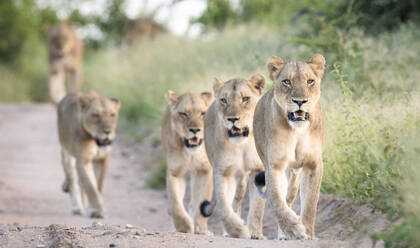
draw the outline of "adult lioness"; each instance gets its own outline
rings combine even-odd
[[[172,217],[176,230],[180,232],[204,234],[210,234],[207,229],[207,219],[201,216],[199,212],[199,204],[204,200],[210,200],[213,188],[212,179],[212,169],[208,161],[203,142],[203,118],[213,98],[211,93],[205,92],[199,94],[192,92],[188,92],[178,97],[173,91],[168,91],[166,98],[168,102],[168,106],[164,114],[162,124],[162,142],[166,154],[167,164],[167,188],[169,204],[168,212]],[[191,179],[191,196],[189,209],[190,215],[185,211],[183,201],[185,190],[185,174],[190,171]]]
[[[260,73],[247,80],[238,78],[223,82],[217,78],[214,84],[214,91],[216,99],[209,109],[205,117],[205,138],[206,150],[213,169],[214,177],[215,198],[213,203],[203,202],[200,208],[204,216],[210,216],[216,203],[218,207],[225,231],[232,237],[251,238],[263,239],[262,226],[262,221],[264,210],[265,200],[259,197],[254,186],[250,186],[250,207],[246,226],[240,216],[241,201],[246,191],[249,175],[252,179],[259,172],[263,170],[263,165],[255,149],[252,124],[254,109],[263,92],[265,85],[265,79]]]
[[[254,131],[257,150],[265,166],[265,180],[267,184],[266,195],[273,208],[279,224],[279,238],[298,239],[314,238],[314,225],[323,169],[322,157],[325,123],[320,101],[321,81],[324,72],[325,60],[322,55],[317,54],[312,57],[308,63],[300,62],[294,62],[284,63],[282,59],[274,56],[270,57],[267,65],[270,76],[274,83],[274,88],[265,94],[256,107],[254,119]],[[299,218],[290,207],[296,196],[299,186],[299,180],[301,172],[303,173],[300,183],[301,213]],[[264,186],[264,176],[259,174],[255,183],[260,186]]]
[[[83,199],[86,194],[88,202],[88,216],[95,218],[102,218],[104,214],[101,195],[103,187],[104,178],[108,163],[110,146],[115,136],[115,130],[117,125],[120,103],[116,98],[108,99],[92,92],[87,94],[75,93],[71,93],[61,100],[58,106],[58,126],[59,138],[62,149],[62,163],[65,174],[65,181],[63,185],[63,190],[70,193],[73,214],[82,215],[84,212]]]
[[[67,73],[69,77],[69,88],[70,92],[75,93],[79,91],[81,86],[81,67],[83,52],[83,45],[81,40],[78,36],[75,26],[65,22],[63,22],[47,28],[47,33],[49,45],[48,47],[50,68],[49,87],[49,93],[52,101],[57,104],[66,94],[66,84],[65,84]]]

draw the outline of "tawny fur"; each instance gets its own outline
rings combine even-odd
[[[70,92],[75,93],[80,90],[82,81],[82,68],[83,46],[82,40],[78,37],[76,28],[74,25],[63,22],[47,28],[48,46],[50,70],[49,81],[49,92],[51,101],[56,104],[66,95],[66,87],[68,86]],[[66,85],[66,78],[69,78],[68,85]]]
[[[110,148],[110,143],[115,137],[115,131],[117,124],[120,105],[119,101],[115,99],[108,99],[93,92],[88,94],[74,93],[70,93],[64,98],[60,102],[57,109],[58,115],[58,128],[59,138],[62,150],[62,163],[65,174],[65,181],[63,185],[63,191],[68,192],[71,199],[71,210],[73,214],[82,215],[86,212],[90,218],[102,218],[104,214],[102,199],[102,194],[104,179],[108,163]],[[87,213],[84,202],[85,197],[87,201]]]
[[[279,57],[271,56],[267,65],[270,76],[274,83],[274,88],[266,93],[261,99],[256,107],[254,119],[254,131],[256,147],[265,167],[266,195],[270,205],[273,209],[279,225],[279,238],[294,239],[300,239],[315,238],[314,226],[323,170],[322,154],[324,142],[325,122],[320,100],[321,86],[321,80],[324,72],[325,60],[323,56],[318,54],[313,56],[308,63],[300,62],[293,62],[285,63]],[[288,112],[294,112],[300,109],[309,114],[309,120],[292,122],[288,116]],[[296,196],[300,183],[301,212],[299,216],[290,208]],[[296,102],[300,101],[303,103],[300,108]]]
[[[256,151],[254,142],[252,125],[254,109],[263,92],[265,85],[265,78],[260,74],[256,74],[250,80],[240,79],[233,79],[226,82],[216,79],[214,86],[215,100],[209,109],[205,117],[205,138],[206,150],[213,169],[214,179],[214,194],[213,206],[217,203],[216,209],[221,217],[225,231],[232,237],[263,239],[262,222],[264,212],[265,200],[259,197],[253,184],[249,187],[250,195],[250,207],[246,226],[240,216],[241,208],[241,202],[245,194],[249,178],[253,179],[258,172],[263,170],[263,165]],[[238,137],[233,137],[228,132],[238,130]],[[244,135],[248,131],[248,136]]]
[[[200,201],[211,200],[211,196],[213,188],[212,175],[212,169],[208,161],[203,140],[204,123],[203,122],[204,115],[213,99],[211,93],[205,92],[199,94],[192,92],[188,92],[178,97],[174,92],[170,91],[166,95],[168,102],[168,106],[164,114],[162,124],[162,141],[165,152],[167,164],[167,173],[168,211],[173,220],[176,230],[180,232],[202,234],[211,234],[207,228],[207,219],[200,215],[199,208]],[[189,207],[188,213],[184,207],[183,200],[186,186],[185,183],[185,177],[186,173],[190,173],[191,191],[191,197]],[[194,147],[188,147],[185,143],[185,139],[197,139],[198,141]]]

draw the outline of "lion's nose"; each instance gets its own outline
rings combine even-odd
[[[308,100],[307,99],[301,100],[292,99],[293,102],[295,103],[300,107],[304,104],[308,102]]]
[[[240,120],[239,119],[238,117],[229,117],[231,118],[227,118],[227,120],[233,123],[236,121]]]
[[[109,130],[104,130],[104,132],[107,136],[108,135],[112,132]]]
[[[194,134],[198,133],[201,129],[197,128],[193,129],[195,128],[192,128],[188,130]]]

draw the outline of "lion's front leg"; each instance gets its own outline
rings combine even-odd
[[[213,188],[212,168],[209,163],[204,163],[202,167],[196,170],[191,173],[191,196],[190,207],[189,205],[191,215],[194,219],[194,233],[199,234],[204,234],[209,235],[213,234],[207,229],[207,224],[208,218],[202,216],[199,210],[201,202],[205,200],[210,201],[212,196]]]
[[[80,91],[82,82],[82,73],[81,66],[74,66],[74,67],[69,69],[69,91],[72,93],[76,93]]]
[[[277,219],[278,223],[285,235],[285,238],[290,239],[307,239],[308,237],[305,231],[305,227],[299,218],[293,210],[288,206],[286,201],[287,187],[287,179],[285,173],[285,166],[277,166],[279,167],[270,168],[266,170],[267,192],[268,199],[273,209]],[[275,169],[277,168],[283,168],[281,169]]]
[[[239,177],[239,181],[237,187],[236,185],[236,190],[233,203],[233,208],[236,213],[240,216],[241,216],[241,213],[242,201],[245,195],[248,181],[249,177],[249,173],[245,173],[247,172],[243,173],[241,177]]]
[[[94,167],[95,177],[97,181],[97,186],[100,193],[104,192],[103,191],[103,185],[108,165],[109,157],[109,155],[106,155],[106,157],[100,159],[94,160],[93,165]]]
[[[233,210],[232,206],[233,198],[234,198],[236,185],[234,176],[230,174],[228,175],[224,175],[219,172],[215,172],[214,179],[214,185],[216,196],[218,202],[218,206],[224,227],[226,231],[229,235],[233,237],[246,238],[250,238],[248,227],[244,223],[240,216]]]
[[[168,211],[172,218],[176,231],[180,232],[189,233],[193,233],[194,229],[193,228],[193,223],[190,217],[186,211],[184,207],[183,200],[184,197],[186,184],[185,183],[184,173],[172,173],[169,169],[167,172],[167,181],[168,203]]]
[[[65,74],[64,69],[60,68],[53,68],[55,69],[51,69],[49,80],[49,91],[50,99],[51,99],[53,103],[58,104],[61,100],[66,95],[65,84]]]
[[[252,179],[249,186],[249,194],[250,208],[248,214],[247,222],[250,233],[252,239],[266,239],[263,235],[263,220],[265,204],[266,200],[260,197],[257,191],[257,189],[254,184]],[[258,172],[252,172],[250,176],[253,180]]]
[[[315,224],[316,213],[318,202],[321,184],[323,171],[323,164],[321,158],[318,162],[308,163],[303,169],[303,177],[301,183],[301,191],[300,195],[301,201],[301,217],[304,224],[306,228],[306,232],[311,238],[315,238],[315,232],[314,228]]]
[[[75,158],[69,155],[69,153],[62,148],[61,157],[62,155],[62,164],[65,174],[65,180],[63,184],[63,191],[70,194],[71,204],[72,205],[71,212],[74,215],[83,215],[84,211],[82,197],[82,193],[78,182],[77,175]]]
[[[83,190],[86,194],[88,203],[88,213],[89,217],[94,218],[104,218],[104,212],[101,195],[98,189],[96,180],[94,172],[92,166],[92,159],[77,159],[76,166],[79,178],[79,182]]]
[[[287,167],[286,172],[288,182],[288,186],[287,191],[286,200],[289,207],[292,207],[294,201],[296,197],[299,187],[299,182],[301,170],[301,168],[297,169],[295,169],[290,166]]]

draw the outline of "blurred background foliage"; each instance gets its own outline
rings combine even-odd
[[[418,83],[420,58],[420,2],[415,0],[311,0],[206,0],[207,6],[203,13],[191,22],[202,26],[202,33],[197,37],[175,36],[167,32],[151,40],[141,40],[131,46],[124,45],[122,41],[127,24],[131,21],[124,10],[125,0],[106,0],[105,12],[84,15],[72,4],[79,1],[63,1],[62,8],[40,7],[35,0],[1,0],[0,8],[0,101],[13,102],[47,101],[48,70],[44,27],[65,20],[76,24],[82,29],[99,29],[100,36],[85,36],[86,52],[84,62],[84,89],[94,89],[105,95],[122,99],[122,118],[132,126],[132,130],[142,130],[154,139],[158,136],[160,117],[166,104],[163,95],[169,89],[181,93],[186,90],[210,90],[213,76],[220,76],[225,79],[241,76],[246,78],[255,73],[266,73],[265,62],[270,55],[277,55],[286,60],[306,60],[316,53],[323,53],[327,60],[326,73],[322,84],[324,105],[328,123],[327,138],[324,156],[325,170],[321,191],[355,199],[361,204],[368,203],[388,215],[393,224],[388,233],[378,234],[373,238],[384,239],[387,247],[420,247],[420,227],[419,172],[420,96]],[[149,181],[150,187],[162,187],[165,182],[165,161],[158,158]],[[63,7],[67,12],[66,18],[60,17]],[[183,0],[175,0],[174,5]]]

